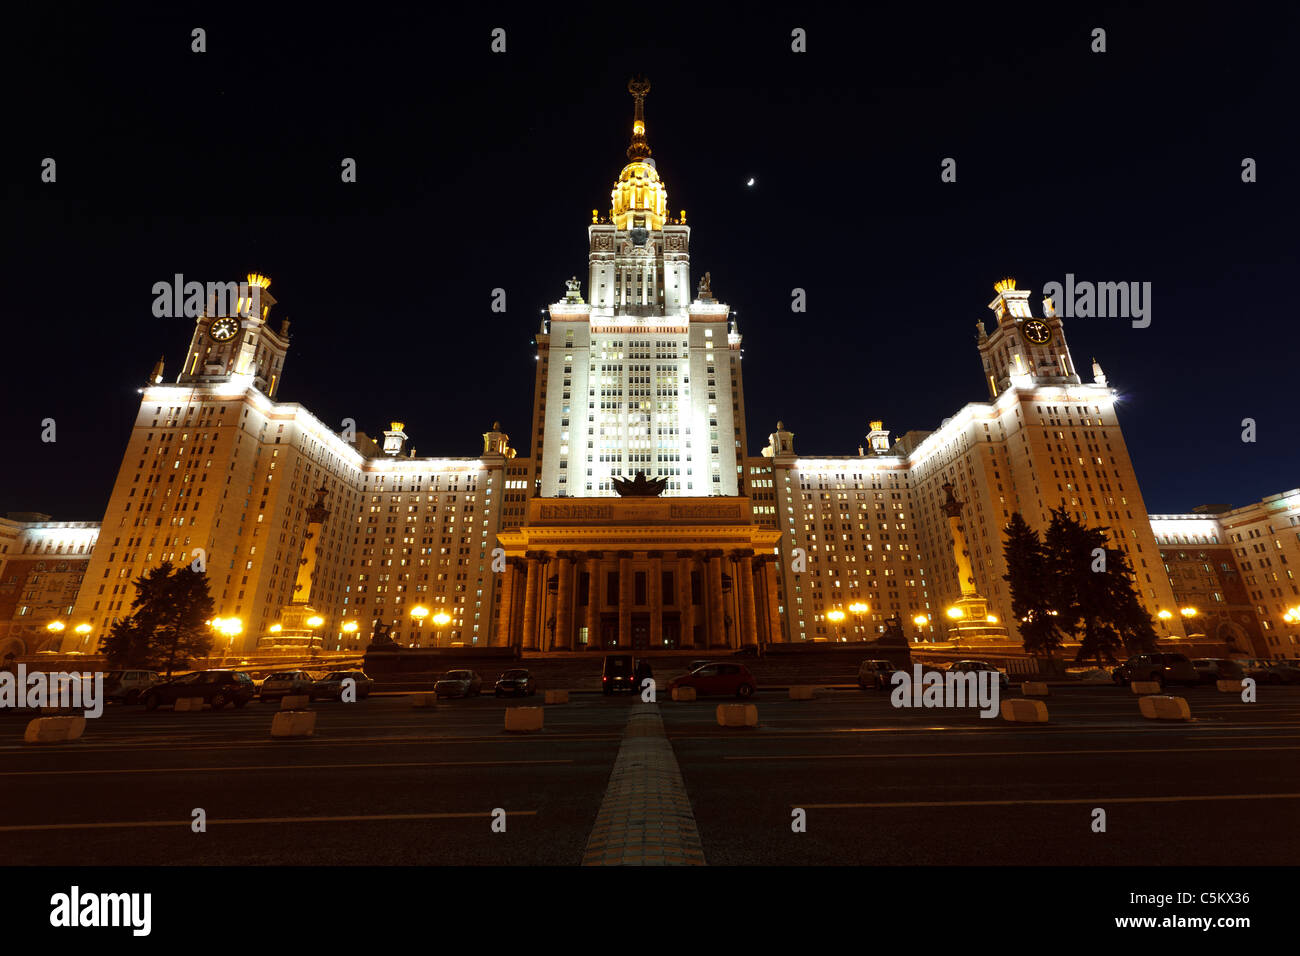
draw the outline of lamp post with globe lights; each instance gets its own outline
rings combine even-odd
[[[417,635],[415,643],[416,647],[422,646],[422,640],[423,636],[422,627],[424,620],[428,617],[430,613],[428,609],[422,605],[417,605],[409,610],[409,614],[415,621],[417,625]]]
[[[855,639],[860,629],[862,618],[870,609],[868,604],[859,600],[854,602],[849,607],[849,611],[855,616]]]
[[[846,615],[844,611],[837,608],[829,611],[826,614],[827,619],[836,625],[836,629],[840,639],[842,642],[842,630],[840,626],[844,620]]]
[[[440,610],[433,616],[433,621],[437,629],[436,644],[440,645],[442,630],[451,621],[451,617],[444,611]]]

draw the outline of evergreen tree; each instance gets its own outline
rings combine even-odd
[[[1115,663],[1117,650],[1123,648],[1131,654],[1154,648],[1155,632],[1150,617],[1142,607],[1134,587],[1131,565],[1123,550],[1108,548],[1108,528],[1090,528],[1073,518],[1064,507],[1053,509],[1051,522],[1044,537],[1044,549],[1047,569],[1053,581],[1054,603],[1060,627],[1081,642],[1076,660]]]
[[[1005,530],[1004,552],[1008,573],[1003,578],[1009,583],[1012,607],[1026,651],[1031,654],[1049,656],[1062,645],[1064,637],[1058,625],[1058,616],[1051,613],[1053,609],[1054,578],[1048,571],[1045,552],[1037,532],[1031,529],[1017,510],[1012,516]]]
[[[213,613],[213,602],[209,594],[206,575],[187,566],[177,570],[167,561],[143,574],[133,582],[136,589],[129,616],[115,621],[99,647],[111,664],[118,667],[138,667],[165,670],[169,677],[173,670],[187,665],[191,658],[207,656],[212,646],[212,639],[206,623]]]

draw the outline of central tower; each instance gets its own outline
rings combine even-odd
[[[538,366],[534,400],[535,492],[543,496],[595,497],[616,495],[612,480],[643,473],[666,480],[666,496],[736,496],[746,446],[740,365],[741,339],[729,307],[715,299],[708,272],[691,296],[689,237],[684,209],[678,218],[669,217],[667,193],[646,136],[645,103],[651,84],[639,76],[627,84],[635,105],[628,159],[613,188],[607,216],[593,209],[588,230],[588,275],[585,299],[578,278],[568,280],[565,298],[551,305],[536,337]]]

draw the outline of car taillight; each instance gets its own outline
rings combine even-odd
[[[606,676],[602,676],[602,681],[607,681],[608,679],[608,677]]]

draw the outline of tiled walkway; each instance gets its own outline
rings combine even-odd
[[[607,789],[584,855],[583,865],[706,865],[692,810],[672,747],[666,737],[657,703],[634,703]]]

